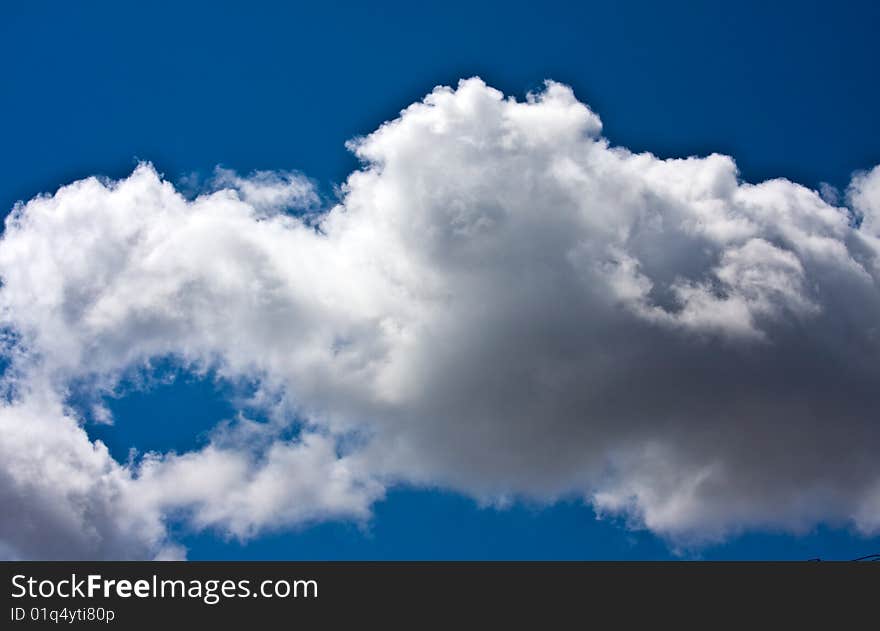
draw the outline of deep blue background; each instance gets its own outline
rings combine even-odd
[[[568,84],[601,115],[611,142],[669,157],[718,151],[734,155],[746,181],[785,176],[814,187],[825,181],[843,188],[853,170],[880,164],[880,83],[878,79],[880,2],[610,2],[606,3],[506,2],[267,3],[252,1],[236,3],[9,2],[0,10],[0,207],[8,212],[13,203],[77,178],[98,173],[116,177],[128,174],[137,159],[151,160],[170,179],[209,173],[218,163],[245,173],[254,169],[297,169],[316,179],[326,193],[357,165],[342,143],[371,130],[435,86],[476,74],[508,94],[521,96],[550,77]],[[369,525],[329,524],[263,537],[244,547],[211,534],[181,533],[195,558],[661,558],[671,552],[652,536],[596,520],[589,510],[574,503],[543,510],[522,506],[503,511],[477,508],[468,500],[441,492],[409,489],[392,492]],[[110,401],[119,421],[115,427],[90,427],[123,459],[129,447],[186,449],[198,443],[197,436],[231,409],[211,382],[183,377],[174,384]],[[750,535],[701,552],[705,558],[848,558],[880,550],[880,540],[867,541],[840,530],[821,530],[805,536]]]

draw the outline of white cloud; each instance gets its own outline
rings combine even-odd
[[[41,393],[31,393],[24,402],[0,406],[0,499],[4,508],[0,524],[0,538],[3,542],[4,556],[22,559],[79,557],[119,559],[151,557],[162,553],[165,546],[165,530],[158,513],[151,509],[143,510],[133,504],[136,498],[130,473],[112,459],[102,444],[92,444],[74,419],[64,414],[57,402],[42,400]]]
[[[240,199],[256,210],[269,212],[294,208],[300,209],[314,207],[319,203],[319,199],[311,183],[302,176],[293,172],[277,171],[257,171],[244,178],[231,170],[217,167],[211,186],[222,191],[235,191]]]
[[[517,496],[548,502],[573,494],[678,543],[700,543],[753,527],[801,530],[819,522],[852,523],[866,533],[878,532],[877,398],[880,253],[880,169],[855,177],[847,194],[851,210],[830,205],[819,193],[782,179],[753,184],[739,182],[734,160],[722,155],[669,161],[611,146],[601,135],[600,119],[559,83],[518,103],[472,78],[454,89],[440,88],[352,146],[365,165],[348,178],[341,201],[317,220],[285,212],[293,206],[313,210],[318,198],[308,181],[292,173],[217,174],[214,191],[189,201],[146,164],[118,183],[86,179],[17,207],[0,244],[0,307],[10,338],[12,398],[2,410],[1,453],[0,489],[19,509],[0,518],[0,539],[19,556],[175,555],[162,520],[183,515],[195,528],[213,528],[238,537],[323,519],[367,519],[371,505],[393,483],[438,484],[490,502]],[[217,432],[205,448],[187,454],[157,454],[123,466],[87,437],[63,408],[65,393],[74,379],[111,391],[125,371],[167,354],[230,378],[257,378],[273,398],[271,424],[241,420]],[[293,441],[280,430],[295,417],[307,421]],[[54,537],[64,548],[41,544]]]

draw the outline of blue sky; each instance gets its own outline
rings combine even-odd
[[[880,163],[880,84],[877,80],[879,6],[873,2],[607,3],[514,2],[374,3],[35,3],[4,7],[0,27],[3,115],[0,119],[0,205],[8,211],[15,203],[90,174],[125,177],[139,160],[149,160],[171,181],[210,175],[217,164],[244,173],[262,169],[294,169],[311,177],[327,197],[358,164],[344,142],[371,131],[438,85],[477,75],[496,88],[521,98],[549,78],[571,85],[578,98],[602,116],[605,136],[613,143],[670,157],[719,152],[735,156],[744,181],[783,176],[816,189],[824,181],[843,190],[853,172]],[[180,523],[178,535],[192,558],[374,559],[419,558],[462,559],[647,559],[678,558],[663,541],[648,532],[628,530],[619,519],[596,520],[590,509],[574,501],[547,508],[517,504],[507,509],[480,508],[473,500],[445,491],[401,487],[374,506],[374,518],[366,525],[335,521],[262,535],[245,545],[210,530],[197,534]],[[107,399],[117,425],[89,427],[124,462],[129,447],[181,451],[194,446],[215,421],[234,415],[225,387],[184,373],[172,383]],[[773,533],[748,534],[691,554],[710,559],[775,558],[851,558],[880,551],[880,539],[863,539],[843,529],[820,528],[802,536]]]

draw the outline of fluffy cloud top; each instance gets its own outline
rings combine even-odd
[[[727,156],[665,160],[612,146],[602,137],[599,117],[557,82],[520,103],[473,79],[437,90],[352,146],[364,166],[349,176],[338,205],[316,215],[317,196],[308,180],[290,172],[246,176],[218,170],[213,191],[189,200],[145,163],[123,181],[82,180],[18,206],[9,217],[0,247],[0,300],[8,365],[0,417],[0,496],[11,509],[0,515],[0,547],[19,557],[134,557],[180,555],[164,526],[170,516],[245,539],[261,531],[327,519],[368,519],[371,505],[393,484],[437,485],[493,503],[522,497],[542,503],[573,495],[677,543],[696,544],[754,528],[806,529],[820,522],[852,525],[866,534],[880,532],[880,433],[877,422],[880,333],[880,167],[852,178],[845,207],[830,206],[818,193],[781,178],[752,185],[739,180],[735,163]],[[205,448],[117,463],[65,404],[73,384],[87,383],[95,395],[113,390],[127,371],[167,356],[230,379],[257,379],[269,422],[239,419],[220,425]]]

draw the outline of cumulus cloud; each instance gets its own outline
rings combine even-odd
[[[4,557],[28,559],[37,558],[64,558],[70,555],[93,558],[134,558],[164,555],[169,549],[160,515],[155,510],[140,510],[135,504],[131,475],[111,458],[103,444],[92,444],[76,420],[65,414],[56,400],[46,400],[37,392],[23,400],[0,407],[0,460],[0,500],[4,507],[0,530]]]
[[[268,211],[288,209],[307,209],[318,205],[319,199],[312,184],[301,175],[287,171],[257,171],[246,177],[242,177],[232,170],[218,167],[211,182],[211,186],[216,189],[236,192],[239,198],[257,211]]]
[[[880,472],[877,423],[880,292],[880,168],[854,176],[842,208],[830,197],[781,178],[755,184],[741,181],[731,157],[666,159],[613,146],[601,134],[601,120],[565,86],[550,81],[543,91],[518,102],[473,79],[433,92],[372,133],[349,144],[364,165],[345,182],[339,203],[319,214],[313,185],[297,173],[217,174],[211,191],[189,200],[146,163],[122,181],[82,180],[14,208],[0,246],[0,308],[7,342],[6,402],[0,410],[0,495],[17,508],[0,516],[0,539],[16,556],[153,556],[179,553],[164,528],[171,517],[237,537],[324,519],[368,519],[371,505],[393,484],[440,485],[491,503],[521,498],[544,503],[573,496],[679,544],[696,545],[756,527],[802,531],[819,523],[848,524],[870,535],[880,531]],[[87,383],[97,392],[112,392],[126,372],[162,356],[227,377],[259,381],[271,422],[240,419],[220,426],[202,449],[117,463],[64,404],[73,383]]]

